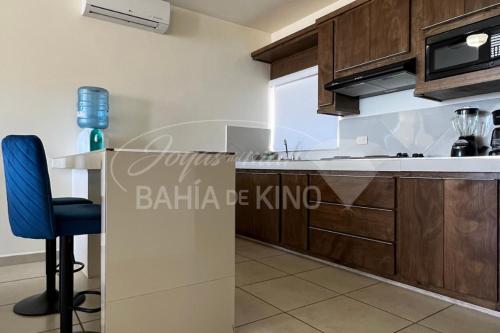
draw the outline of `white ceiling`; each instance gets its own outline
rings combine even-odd
[[[191,10],[228,21],[260,30],[271,33],[276,31],[303,18],[337,1],[335,0],[168,0],[172,5]]]

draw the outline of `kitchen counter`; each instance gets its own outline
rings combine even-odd
[[[500,172],[500,157],[495,157],[486,156],[482,157],[472,157],[456,158],[446,157],[424,158],[414,158],[352,159],[325,160],[317,161],[260,161],[236,162],[236,169],[271,170],[338,171],[374,171],[381,172],[385,171],[392,172],[409,172],[413,171],[418,172]]]

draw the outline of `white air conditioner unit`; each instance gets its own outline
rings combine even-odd
[[[82,0],[82,15],[96,18],[112,22],[143,29],[163,34],[167,32],[170,22],[170,3],[163,0]]]

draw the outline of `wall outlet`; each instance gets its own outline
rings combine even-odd
[[[360,136],[356,138],[356,144],[359,145],[367,145],[368,143],[368,136]]]

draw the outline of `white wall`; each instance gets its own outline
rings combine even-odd
[[[168,35],[161,35],[80,16],[80,0],[3,0],[0,15],[0,137],[13,133],[32,133],[40,136],[44,142],[49,157],[73,153],[78,130],[75,119],[76,89],[83,85],[99,85],[111,91],[111,126],[108,132],[114,146],[119,146],[136,136],[153,129],[182,122],[213,120],[208,124],[198,124],[169,131],[175,135],[174,149],[195,150],[224,150],[225,123],[239,123],[230,120],[240,120],[267,124],[267,102],[268,66],[252,61],[249,53],[271,41],[268,34],[174,7],[171,30]],[[12,236],[8,224],[5,200],[3,172],[0,178],[0,256],[5,255],[43,250],[43,242],[19,239]],[[71,173],[62,171],[51,172],[54,196],[71,194]],[[133,145],[138,146],[148,142],[141,141]]]

